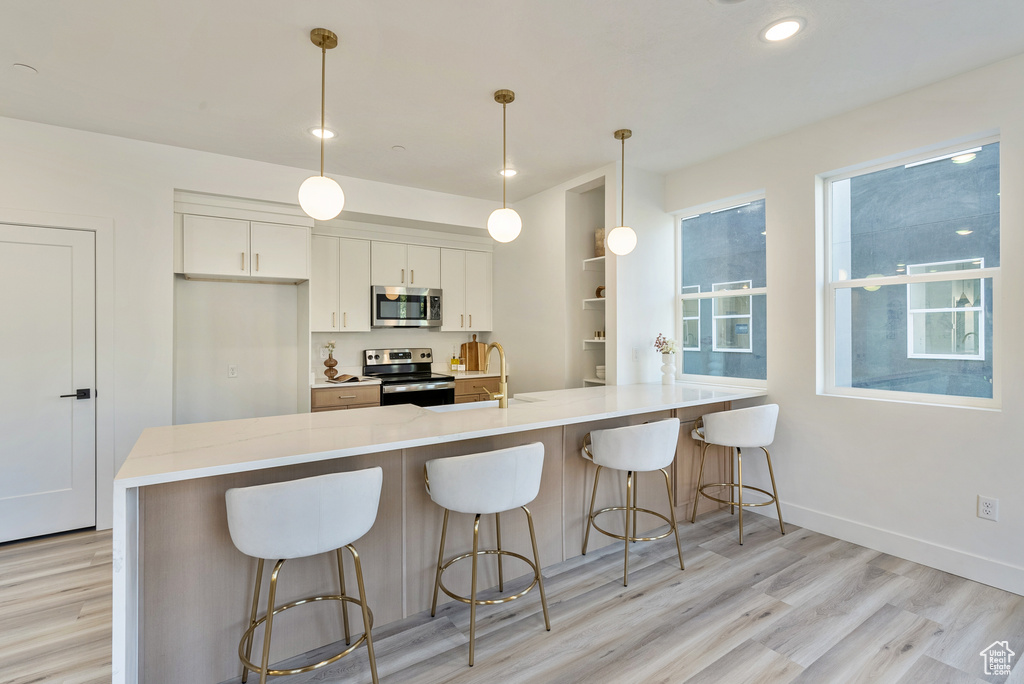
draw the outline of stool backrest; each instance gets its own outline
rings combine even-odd
[[[703,416],[705,440],[709,443],[732,447],[762,447],[770,445],[773,441],[779,410],[777,403],[766,405],[707,414]]]
[[[426,463],[430,497],[434,502],[447,509],[463,513],[484,514],[501,512],[520,507],[535,499],[539,491],[544,458],[544,444],[537,442],[530,444],[487,452],[431,460]]]
[[[675,456],[678,438],[680,421],[676,418],[651,423],[592,431],[591,435],[594,464],[619,470],[650,471],[666,467],[671,463]]]
[[[358,471],[335,473],[295,480],[228,490],[225,495],[229,530],[233,543],[243,553],[252,557],[268,559],[283,559],[305,557],[340,548],[362,537],[372,526],[376,518],[382,483],[382,468],[375,467]]]

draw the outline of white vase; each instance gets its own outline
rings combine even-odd
[[[663,364],[661,368],[662,374],[662,384],[670,385],[675,383],[675,375],[674,354],[668,353],[663,353],[662,358]]]

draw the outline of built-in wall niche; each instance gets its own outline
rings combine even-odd
[[[606,352],[609,336],[614,334],[608,329],[606,314],[608,291],[603,244],[598,232],[606,228],[606,193],[605,176],[566,191],[566,318],[567,360],[566,367],[566,387],[577,387],[611,382],[606,371],[605,378],[598,378],[598,367],[606,365]]]

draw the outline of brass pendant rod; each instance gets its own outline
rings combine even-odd
[[[503,167],[502,171],[503,185],[503,209],[506,208],[506,191],[507,169],[507,156],[506,133],[506,114],[507,104],[503,102],[502,104],[503,110]]]
[[[325,76],[326,54],[326,42],[321,46],[322,52],[321,107],[321,118],[320,137],[321,141],[320,169],[320,176],[324,177],[324,148],[326,135],[325,126]]]
[[[621,213],[620,218],[620,225],[625,226],[624,217],[624,174],[625,170],[624,159],[625,135],[621,140],[622,144],[622,166],[620,174],[621,182],[621,196],[620,209]]]

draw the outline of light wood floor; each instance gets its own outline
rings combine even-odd
[[[793,526],[781,537],[774,521],[747,515],[745,545],[736,544],[735,516],[717,512],[699,519],[697,525],[680,524],[687,571],[679,571],[671,541],[632,545],[629,587],[621,585],[622,547],[617,544],[544,570],[553,630],[545,632],[536,590],[518,602],[478,609],[476,666],[467,667],[469,606],[447,603],[433,620],[424,613],[374,630],[379,675],[386,683],[552,682],[655,683],[910,682],[918,683],[1024,682],[1024,667],[1016,663],[1010,678],[984,677],[979,652],[993,642],[1007,640],[1019,659],[1024,658],[1024,597],[996,589]],[[0,547],[0,682],[102,682],[110,678],[110,533],[80,533]],[[370,681],[364,648],[323,671],[270,681],[292,684]]]

